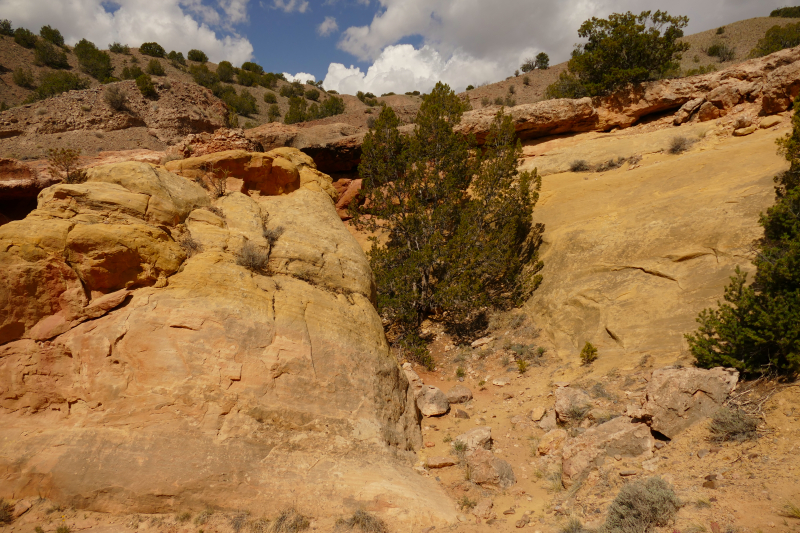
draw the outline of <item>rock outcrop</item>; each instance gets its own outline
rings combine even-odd
[[[695,368],[662,368],[654,371],[646,389],[646,395],[641,406],[628,409],[628,416],[644,420],[651,428],[667,437],[671,438],[695,423],[712,415],[722,406],[736,386],[739,374],[736,370],[718,367],[710,370]]]
[[[365,255],[336,215],[332,199],[316,179],[303,182],[303,170],[315,170],[302,153],[286,148],[278,154],[250,154],[250,160],[280,162],[271,167],[297,177],[292,188],[267,194],[262,186],[230,192],[213,201],[199,184],[150,164],[132,162],[92,168],[84,185],[55,185],[40,193],[38,208],[25,219],[0,226],[0,428],[0,497],[46,496],[77,508],[114,512],[166,512],[210,506],[272,513],[292,505],[317,516],[332,516],[346,507],[369,505],[395,520],[434,524],[455,520],[455,509],[435,482],[413,474],[408,461],[421,442],[418,410],[404,373],[391,355],[374,304],[374,284]],[[194,168],[188,159],[180,169],[187,173]]]
[[[178,142],[188,134],[214,131],[225,126],[228,113],[226,105],[208,90],[195,84],[175,81],[168,84],[164,82],[156,85],[158,94],[156,99],[144,98],[133,81],[123,81],[97,88],[68,92],[37,103],[15,107],[0,114],[0,139],[23,135],[60,133],[79,130],[112,131],[136,127],[147,127],[151,134],[168,143]],[[112,87],[118,87],[128,96],[125,109],[115,110],[104,100],[104,94]]]

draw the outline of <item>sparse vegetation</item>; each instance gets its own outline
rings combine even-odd
[[[676,72],[682,53],[689,49],[689,44],[681,41],[683,30],[688,23],[688,17],[672,16],[662,11],[644,11],[638,15],[628,12],[624,14],[613,13],[608,19],[593,18],[583,23],[578,32],[581,39],[586,39],[586,43],[575,47],[566,72],[562,73],[559,81],[549,87],[546,92],[548,98],[578,98],[586,95],[593,96],[606,94],[629,85],[666,77]]]
[[[724,43],[715,43],[708,47],[704,52],[710,57],[714,57],[718,58],[720,62],[731,61],[735,59],[735,49],[730,47]]]
[[[137,65],[134,65],[129,67],[127,66],[123,68],[121,75],[121,79],[126,80],[136,80],[140,76],[145,74],[143,70]]]
[[[75,184],[84,183],[87,179],[86,173],[78,167],[79,156],[81,152],[80,150],[62,148],[60,149],[49,149],[48,154],[49,172],[55,177],[62,176],[63,182],[69,184]]]
[[[796,18],[800,18],[800,6],[793,7],[785,7],[773,10],[770,14],[770,17]]]
[[[305,530],[310,527],[310,522],[308,518],[299,513],[294,509],[289,509],[282,511],[273,523],[272,532],[275,533],[297,533]]]
[[[12,79],[15,84],[21,87],[31,89],[35,88],[35,83],[33,74],[30,69],[20,67],[15,69],[12,76]]]
[[[23,103],[29,103],[44,99],[72,90],[81,90],[89,87],[89,82],[83,78],[73,73],[62,71],[61,71],[40,74],[39,83],[34,92]]]
[[[365,533],[388,533],[389,530],[384,521],[365,511],[360,509],[355,511],[350,518],[343,519],[339,519],[335,522],[337,527],[346,528],[351,530],[356,528]]]
[[[264,74],[264,70],[263,67],[253,62],[244,62],[241,66],[241,70],[252,72],[258,75]]]
[[[201,63],[206,63],[209,59],[207,55],[203,51],[196,49],[191,49],[187,54],[188,60]]]
[[[583,366],[589,365],[596,361],[598,357],[598,351],[596,347],[591,343],[587,341],[581,351],[580,356],[581,362]]]
[[[142,95],[146,98],[152,98],[157,97],[158,93],[154,85],[151,76],[145,73],[136,78],[136,84],[138,88]]]
[[[171,64],[177,68],[186,67],[186,60],[181,52],[177,52],[173,50],[168,53],[166,57],[171,63]]]
[[[451,454],[456,456],[462,459],[467,450],[467,444],[460,440],[452,441],[451,448]]]
[[[175,519],[176,523],[182,523],[187,522],[191,519],[191,515],[192,516],[190,512],[186,511],[181,513],[176,514]]]
[[[65,524],[62,524],[56,528],[56,533],[71,533],[71,530],[69,526]]]
[[[316,89],[307,89],[304,94],[306,99],[308,99],[316,102],[317,101],[319,100],[320,92]]]
[[[462,498],[457,501],[459,508],[463,511],[469,511],[477,505],[477,501],[470,499],[466,494]]]
[[[73,50],[78,60],[81,69],[92,77],[103,82],[112,76],[113,72],[113,68],[110,55],[106,52],[100,50],[91,42],[85,39],[81,39],[75,46]]]
[[[139,52],[144,55],[159,58],[164,58],[166,54],[165,50],[162,46],[155,42],[147,42],[142,44],[139,48]]]
[[[107,87],[104,93],[104,100],[110,107],[116,111],[121,111],[126,109],[128,100],[126,92],[118,85],[112,85]]]
[[[659,477],[652,477],[645,480],[629,483],[622,488],[610,506],[605,524],[599,529],[599,533],[646,533],[656,527],[664,527],[672,522],[682,504],[675,494],[671,486]]]
[[[462,378],[466,377],[466,372],[464,368],[459,366],[456,370],[456,377],[458,378]]]
[[[218,65],[216,70],[216,74],[218,78],[221,82],[229,83],[233,81],[235,73],[235,69],[231,63],[227,61],[221,61]]]
[[[709,428],[711,432],[711,441],[718,442],[732,441],[739,442],[752,439],[756,437],[759,420],[739,409],[731,409],[724,406],[713,415]]]
[[[367,106],[374,107],[378,105],[378,102],[376,97],[373,93],[369,92],[365,93],[359,90],[356,95],[359,100]]]
[[[582,523],[578,518],[572,517],[568,521],[565,525],[560,528],[560,533],[583,533],[585,530]]]
[[[128,45],[124,45],[118,42],[113,43],[108,45],[109,51],[113,53],[127,55],[131,55],[130,49]]]
[[[498,112],[490,129],[481,158],[470,158],[471,141],[452,129],[459,123],[466,104],[447,86],[440,83],[424,99],[416,118],[416,130],[406,139],[398,131],[399,121],[391,107],[384,107],[362,145],[362,158],[359,172],[364,181],[363,196],[371,206],[367,213],[354,211],[353,223],[358,228],[374,232],[380,223],[388,237],[384,244],[371,248],[370,259],[377,280],[379,313],[392,323],[395,343],[417,361],[431,364],[424,341],[418,335],[419,325],[434,309],[447,310],[446,325],[454,332],[468,332],[486,308],[507,306],[528,294],[541,266],[536,260],[536,247],[530,239],[534,232],[530,216],[538,197],[540,179],[536,173],[518,173],[517,162],[522,153],[511,118]]]
[[[268,109],[268,118],[269,122],[274,122],[279,119],[281,115],[279,107],[277,104],[271,104]]]
[[[723,35],[725,32],[725,27],[723,26],[716,29],[716,35]]]
[[[523,81],[523,85],[528,86],[530,85],[530,80],[529,76],[525,75],[527,76],[523,76],[522,83]]]
[[[798,519],[800,519],[800,506],[790,502],[785,504],[782,510],[782,514],[787,517]]]
[[[164,76],[165,72],[163,67],[159,60],[154,58],[150,60],[145,70],[146,73],[151,75],[158,76]]]
[[[243,69],[239,69],[237,73],[236,72],[237,83],[244,86],[249,87],[255,86],[259,84],[260,79],[260,75],[255,72]]]
[[[716,65],[710,64],[712,65],[702,66],[692,69],[685,71],[684,76],[688,77],[690,76],[706,74],[708,73],[717,71]]]
[[[17,44],[26,48],[30,49],[34,48],[37,41],[37,37],[34,33],[27,29],[23,28],[17,28],[14,32],[14,39]]]
[[[276,94],[270,91],[266,91],[264,95],[263,99],[265,103],[273,104],[277,104],[277,99]]]
[[[268,271],[269,256],[269,252],[247,240],[237,254],[236,261],[237,264],[257,273],[264,273]]]
[[[586,172],[591,171],[591,167],[586,160],[574,160],[570,165],[570,171],[575,173],[580,172]]]
[[[686,137],[682,136],[674,136],[670,142],[670,147],[669,145],[668,151],[670,154],[677,155],[682,153],[688,150],[695,142]]]
[[[57,69],[68,69],[70,66],[65,52],[48,41],[42,40],[38,40],[35,46],[34,64],[41,66],[45,66]]]
[[[776,25],[768,30],[763,38],[759,40],[756,46],[750,53],[750,57],[761,57],[787,48],[791,48],[800,45],[800,23],[783,26]]]
[[[10,502],[8,502],[5,500],[0,500],[0,524],[10,524],[13,520],[13,507]]]
[[[0,22],[0,35],[14,37],[14,32],[11,21],[7,19],[2,19]]]
[[[298,96],[294,96],[289,98],[289,109],[286,114],[284,120],[286,124],[301,122],[323,118],[340,114],[344,112],[345,108],[343,99],[330,94],[324,101],[319,104],[313,103],[309,107],[304,97]]]
[[[189,258],[203,251],[202,244],[198,241],[187,234],[179,242],[179,244]]]

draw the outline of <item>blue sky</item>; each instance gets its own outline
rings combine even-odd
[[[550,55],[552,64],[566,60],[577,38],[577,28],[586,19],[616,12],[666,9],[672,14],[690,16],[689,34],[755,16],[765,16],[776,7],[798,4],[796,0],[548,0],[9,0],[0,0],[0,18],[9,18],[14,25],[37,31],[45,23],[60,29],[69,44],[85,37],[102,47],[115,40],[135,47],[146,41],[157,41],[168,50],[202,49],[216,62],[226,58],[235,64],[254,59],[268,70],[324,80],[325,87],[352,94],[361,89],[378,94],[389,91],[428,90],[441,79],[460,91],[467,85],[498,81],[511,74],[524,59],[544,50]]]

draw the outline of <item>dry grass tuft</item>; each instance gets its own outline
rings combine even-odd
[[[715,413],[710,424],[711,440],[715,442],[735,441],[740,442],[753,439],[757,437],[757,429],[759,421],[756,417],[749,415],[742,410],[723,407]]]
[[[283,511],[274,522],[272,529],[273,533],[296,533],[308,529],[310,526],[310,522],[308,518],[299,513],[294,509],[290,508]]]
[[[357,510],[350,518],[337,520],[336,527],[344,527],[351,530],[357,528],[364,533],[388,533],[388,528],[383,520],[363,510]]]

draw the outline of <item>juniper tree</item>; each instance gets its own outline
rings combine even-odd
[[[427,316],[438,315],[455,332],[462,332],[487,308],[511,305],[525,296],[535,282],[540,264],[535,261],[536,241],[531,218],[540,184],[537,174],[517,171],[521,150],[511,118],[500,112],[496,115],[482,150],[476,149],[474,139],[454,130],[467,106],[447,85],[439,83],[423,100],[415,121],[416,129],[406,138],[398,130],[400,122],[391,107],[384,107],[363,142],[359,173],[363,180],[364,209],[353,211],[356,228],[380,234],[368,255],[376,278],[379,314],[390,323],[390,337],[420,362],[431,365],[419,333],[420,324]]]
[[[761,215],[759,222],[764,229],[764,236],[756,242],[757,253],[754,262],[756,271],[752,285],[747,285],[747,275],[738,268],[724,292],[725,303],[719,303],[717,308],[703,310],[697,319],[699,327],[695,333],[685,336],[699,367],[731,366],[749,374],[776,372],[792,375],[800,372],[800,95],[794,102],[793,131],[785,137],[778,140],[779,150],[790,163],[790,168],[776,177],[776,204]]]

